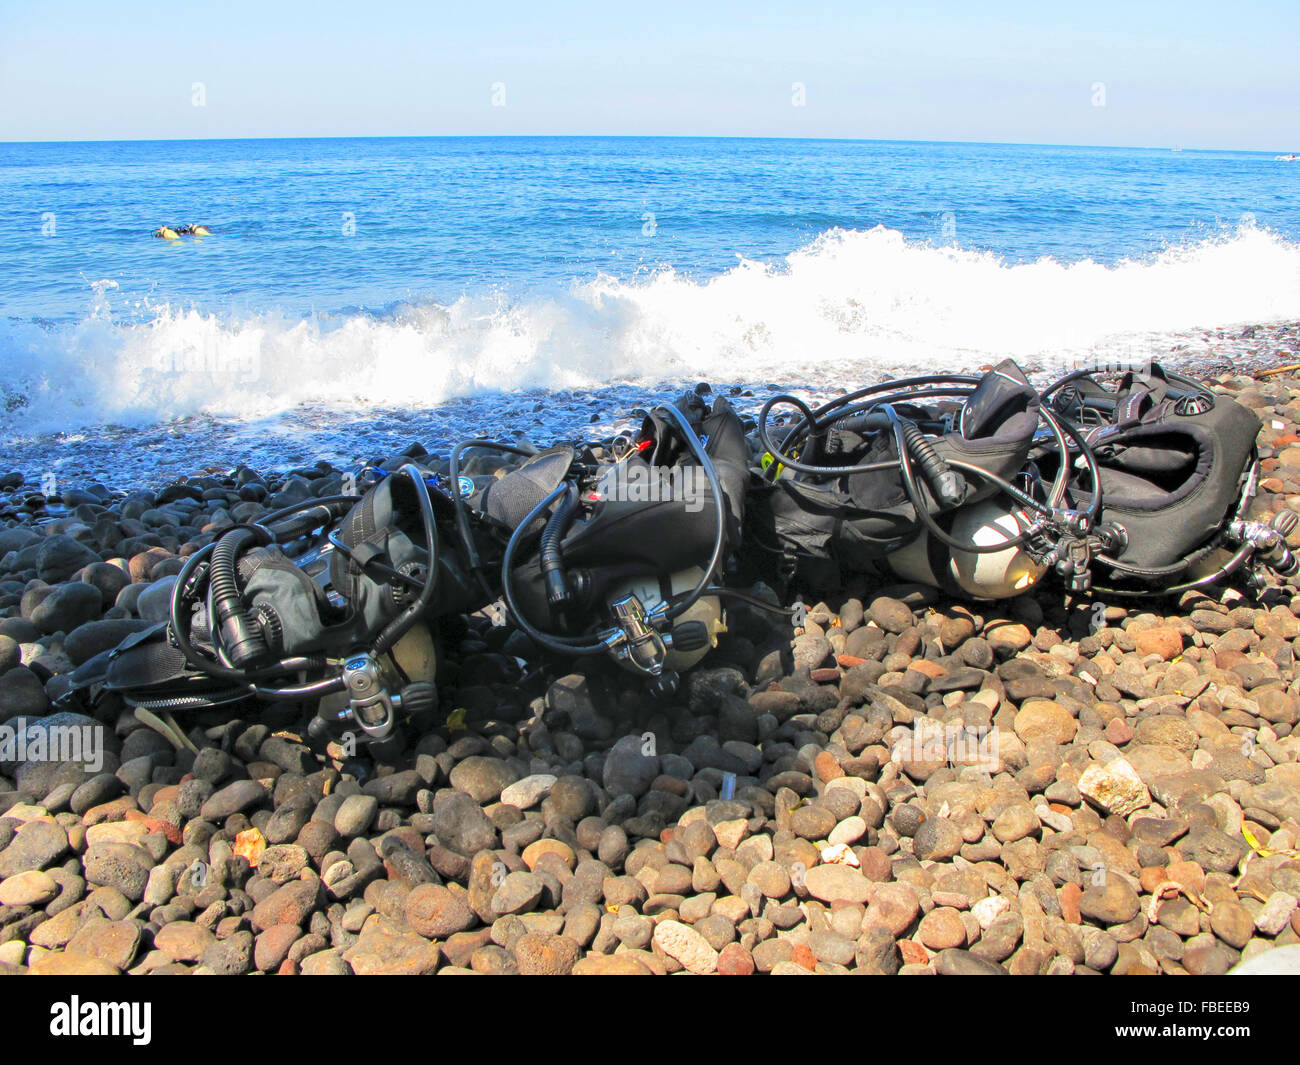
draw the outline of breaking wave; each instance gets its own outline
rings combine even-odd
[[[635,283],[601,275],[553,295],[515,300],[500,292],[464,296],[452,304],[402,305],[380,313],[318,314],[304,318],[268,311],[238,318],[161,305],[147,322],[114,320],[114,282],[97,282],[88,315],[71,325],[13,321],[0,326],[0,403],[11,426],[32,432],[111,424],[151,424],[197,414],[241,418],[264,417],[310,403],[355,411],[369,406],[425,408],[458,398],[525,389],[565,389],[684,380],[806,382],[899,369],[969,369],[1005,356],[1040,365],[1092,353],[1138,356],[1154,337],[1201,329],[1300,319],[1300,245],[1252,224],[1220,236],[1172,247],[1139,260],[1009,263],[990,253],[909,241],[894,229],[830,230],[774,266],[745,259],[710,280],[689,280],[668,268]]]

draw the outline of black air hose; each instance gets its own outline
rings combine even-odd
[[[553,615],[567,605],[571,597],[571,591],[564,569],[561,545],[575,514],[577,499],[576,491],[571,489],[566,494],[548,521],[542,534],[539,546],[540,567],[544,579],[548,603]]]
[[[901,423],[902,436],[911,455],[920,466],[923,477],[937,500],[946,507],[955,507],[961,502],[963,485],[960,478],[940,455],[915,422],[903,419]]]
[[[542,647],[560,654],[574,657],[597,654],[608,649],[602,640],[591,637],[563,637],[542,632],[530,623],[519,608],[514,592],[513,570],[514,558],[522,540],[526,538],[526,532],[542,513],[569,491],[569,486],[563,483],[542,499],[515,529],[508,540],[501,562],[501,581],[503,593],[508,610],[520,629]]]
[[[269,649],[259,625],[249,617],[241,598],[236,575],[236,562],[241,550],[263,538],[252,528],[240,527],[219,538],[213,551],[210,574],[211,601],[216,621],[220,627],[221,639],[234,665],[241,668],[250,665],[269,654]]]
[[[401,466],[396,474],[408,477],[413,486],[424,529],[427,558],[426,576],[419,596],[385,627],[374,643],[373,652],[378,655],[388,652],[425,612],[431,603],[439,581],[439,566],[436,519],[425,481],[420,471],[415,465],[408,463]]]
[[[911,461],[911,449],[907,446],[904,434],[906,425],[910,424],[900,417],[891,405],[885,404],[884,409],[892,424],[900,460],[899,469],[905,491],[918,519],[932,536],[952,549],[975,554],[991,553],[1022,545],[1027,542],[1028,534],[1024,533],[993,544],[982,545],[957,540],[941,527],[930,513],[915,477]]]

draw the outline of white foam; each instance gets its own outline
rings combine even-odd
[[[26,404],[9,412],[10,425],[29,432],[118,423],[147,424],[201,413],[225,417],[260,417],[312,403],[352,410],[368,406],[428,407],[454,398],[519,389],[583,388],[618,382],[645,384],[674,380],[809,382],[897,367],[967,370],[1005,356],[1043,364],[1089,352],[1138,356],[1153,336],[1197,329],[1300,319],[1300,245],[1247,224],[1233,232],[1109,266],[1090,261],[1008,264],[991,253],[927,246],[891,230],[829,231],[776,266],[745,260],[713,279],[694,282],[668,269],[635,284],[601,276],[557,296],[513,303],[502,295],[466,296],[451,305],[408,306],[392,314],[291,318],[272,311],[236,319],[163,305],[146,324],[118,324],[112,315],[113,282],[96,284],[91,312],[75,325],[49,328],[26,322],[0,327],[0,393],[25,396]]]

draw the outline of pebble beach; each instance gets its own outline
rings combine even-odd
[[[74,668],[165,616],[170,577],[214,532],[288,502],[338,491],[342,472],[325,460],[289,468],[211,470],[124,492],[62,477],[57,496],[42,494],[38,470],[0,474],[0,727],[25,745],[0,751],[0,971],[17,973],[426,974],[1220,974],[1279,947],[1295,972],[1300,954],[1300,587],[1190,592],[1175,600],[1065,603],[1052,587],[1005,603],[960,602],[914,586],[880,587],[851,579],[835,598],[809,605],[804,626],[744,605],[729,608],[729,632],[667,702],[602,660],[567,663],[544,657],[488,612],[441,622],[440,722],[383,759],[307,739],[302,709],[286,705],[177,715],[188,743],[146,728],[116,695],[82,703],[67,697]],[[1265,372],[1294,351],[1293,326],[1253,366],[1221,362],[1211,382],[1262,417],[1260,515],[1300,504],[1300,376]],[[104,746],[97,766],[28,755],[56,725],[97,729]]]

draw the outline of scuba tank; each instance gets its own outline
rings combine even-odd
[[[750,557],[760,569],[776,567],[778,577],[834,588],[850,573],[867,573],[885,580],[915,581],[976,598],[1002,598],[1027,592],[1043,575],[1046,568],[1034,543],[1064,495],[1064,476],[1049,485],[1028,460],[1041,424],[1064,446],[1070,428],[1042,408],[1036,389],[1009,359],[981,376],[937,375],[889,382],[855,391],[814,410],[795,397],[781,394],[767,401],[761,413],[754,447],[761,451],[759,483],[751,495]],[[779,435],[768,422],[773,407],[782,404],[797,407],[801,417]]]

